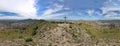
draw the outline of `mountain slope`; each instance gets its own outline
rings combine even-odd
[[[0,30],[0,46],[112,46],[116,45],[119,46],[120,40],[120,30],[114,27],[111,27],[108,23],[107,25],[103,23],[99,22],[89,21],[82,21],[78,23],[74,23],[68,22],[69,23],[58,22],[46,21],[40,20],[36,20],[38,21],[33,21],[32,23],[32,21],[28,23],[27,21],[21,22],[17,22],[9,24],[7,24],[7,27],[13,27],[11,28],[5,28]],[[3,26],[2,24],[1,26]],[[16,25],[18,26],[15,26]]]

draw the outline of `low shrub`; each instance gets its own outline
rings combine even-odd
[[[27,42],[32,42],[34,40],[32,38],[28,38],[24,40]]]

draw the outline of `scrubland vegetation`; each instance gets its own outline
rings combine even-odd
[[[19,21],[9,21],[11,22],[4,21],[0,21],[0,45],[3,46],[38,46],[36,45],[41,46],[88,46],[86,45],[91,46],[96,46],[94,45],[101,46],[112,46],[117,45],[115,46],[120,46],[120,24],[116,22],[113,23],[105,21],[85,21],[69,22],[66,23],[62,22],[51,21],[39,20],[23,20]]]

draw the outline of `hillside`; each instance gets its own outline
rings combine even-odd
[[[9,21],[11,22],[4,21],[0,21],[0,46],[120,46],[120,24],[116,24],[107,22],[95,21],[83,21],[73,22],[75,23],[71,22],[66,22],[68,23],[61,22],[40,20],[19,20],[17,21]]]

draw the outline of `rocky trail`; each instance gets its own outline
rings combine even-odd
[[[74,36],[70,33],[67,31],[72,30],[68,27],[71,25],[67,24],[58,24],[58,27],[56,27],[53,29],[49,31],[44,32],[44,37],[40,39],[35,40],[39,42],[36,42],[39,44],[37,45],[46,46],[81,46],[79,45],[85,46],[89,46],[90,44],[90,42],[92,42],[89,35],[87,34],[85,30],[81,30],[80,28],[76,27],[75,27],[77,32],[81,34],[81,37],[79,34],[79,39],[80,41],[81,39],[82,43],[78,43],[80,42],[76,43],[76,40],[73,40],[78,38],[75,38],[76,37],[78,37],[77,34],[73,33],[76,35],[74,38]],[[92,45],[91,44],[91,46],[92,46]]]

